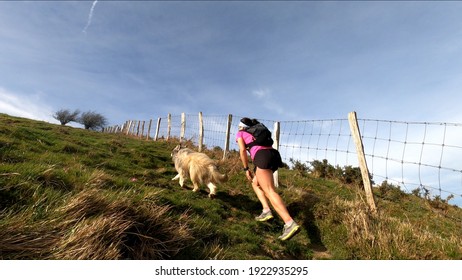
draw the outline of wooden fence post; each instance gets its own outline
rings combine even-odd
[[[136,127],[136,120],[133,120],[132,123],[130,134],[131,136],[134,135]]]
[[[152,119],[150,119],[149,126],[148,127],[148,131],[146,136],[146,140],[149,140],[149,138],[151,130],[152,123]]]
[[[274,142],[273,143],[273,148],[277,150],[279,150],[279,146],[280,128],[280,122],[276,122],[274,123],[273,138]],[[278,176],[278,171],[273,172],[274,184],[276,188],[279,187]]]
[[[144,133],[145,125],[145,121],[142,121],[142,126],[141,130],[140,139],[143,137]]]
[[[140,127],[141,121],[138,120],[137,122],[136,137],[138,137],[140,132]]]
[[[127,125],[128,121],[126,121],[122,126],[122,128],[121,133],[125,134],[125,132]]]
[[[374,199],[372,190],[371,181],[364,152],[364,148],[356,116],[356,112],[350,112],[348,115],[351,133],[356,145],[357,154],[362,176],[365,191],[366,195],[366,199],[371,211],[374,213],[376,212],[376,207]]]
[[[181,116],[181,124],[180,139],[180,143],[184,140],[186,128],[186,117],[185,113],[182,113]]]
[[[133,123],[132,119],[131,121],[130,119],[127,131],[127,135],[131,135],[131,130]]]
[[[168,120],[167,135],[167,142],[170,138],[171,130],[171,115],[169,112],[168,117],[168,118],[167,122]]]
[[[229,114],[228,117],[227,127],[226,132],[225,141],[225,145],[223,155],[223,160],[225,160],[228,152],[229,152],[230,136],[230,132],[232,121],[232,114]]]
[[[132,121],[130,120],[128,121],[127,122],[126,135],[129,135],[130,134],[130,130],[132,123]]]
[[[158,140],[158,136],[161,122],[161,118],[158,118],[157,123],[156,131],[154,139],[154,141],[157,141]]]
[[[198,142],[199,148],[198,146],[198,151],[201,152],[203,148],[203,135],[204,131],[203,124],[203,119],[202,112],[199,112],[199,137]]]

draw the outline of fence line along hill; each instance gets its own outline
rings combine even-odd
[[[383,183],[395,185],[407,193],[414,193],[429,199],[438,199],[457,206],[462,206],[462,137],[462,124],[454,123],[414,122],[362,119],[358,117],[357,122],[364,155],[363,159],[371,176],[373,185],[379,186]],[[337,119],[290,121],[260,120],[274,133],[277,147],[284,161],[289,164],[293,161],[306,162],[326,160],[333,165],[359,167],[360,163],[349,119]],[[147,121],[132,120],[119,125],[106,128],[105,132],[113,133],[117,132],[135,136],[144,139],[167,139],[174,137],[193,141],[201,150],[203,145],[210,148],[217,147],[223,150],[224,159],[228,151],[239,149],[234,139],[238,124],[242,116],[228,115],[215,115],[207,116],[181,113],[181,115],[170,115]]]

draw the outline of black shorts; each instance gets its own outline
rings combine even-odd
[[[259,150],[255,155],[253,162],[255,166],[261,169],[271,169],[274,173],[278,168],[283,166],[281,157],[279,152],[275,149],[266,149],[262,150]]]

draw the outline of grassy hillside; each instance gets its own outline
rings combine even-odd
[[[155,142],[55,125],[0,114],[0,259],[462,259],[462,213],[459,208],[405,194],[391,186],[383,186],[375,190],[379,213],[370,215],[359,187],[336,180],[320,178],[314,173],[301,169],[291,170],[281,169],[279,190],[291,213],[303,226],[302,232],[286,243],[277,239],[283,229],[280,218],[266,223],[255,222],[253,217],[261,211],[259,204],[243,174],[236,153],[220,165],[220,169],[229,174],[230,180],[219,186],[215,200],[208,199],[206,187],[199,193],[180,188],[177,181],[170,181],[176,175],[169,153],[177,143],[163,141]],[[213,158],[218,159],[222,156],[217,150],[206,151]]]

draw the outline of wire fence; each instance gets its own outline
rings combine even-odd
[[[462,124],[452,123],[411,122],[365,119],[358,118],[367,163],[375,184],[380,184],[385,181],[395,184],[407,192],[416,190],[445,199],[449,196],[453,196],[451,204],[462,205],[462,135]],[[302,163],[309,163],[315,160],[326,160],[333,166],[358,166],[357,150],[351,135],[348,119],[280,121],[279,151],[284,162],[290,166],[292,161],[298,161]],[[156,138],[182,137],[198,145],[201,130],[199,114],[182,114],[158,119],[157,133],[151,128],[149,135],[139,129],[141,122],[131,121],[122,126],[107,128],[107,132],[121,132],[130,129],[135,135],[133,127],[137,127],[136,134],[141,138]],[[217,148],[224,149],[227,137],[229,141],[229,150],[239,150],[236,141],[237,126],[242,116],[233,115],[229,135],[227,131],[229,115],[202,115],[202,143],[207,149]],[[259,120],[272,131],[276,120]]]

